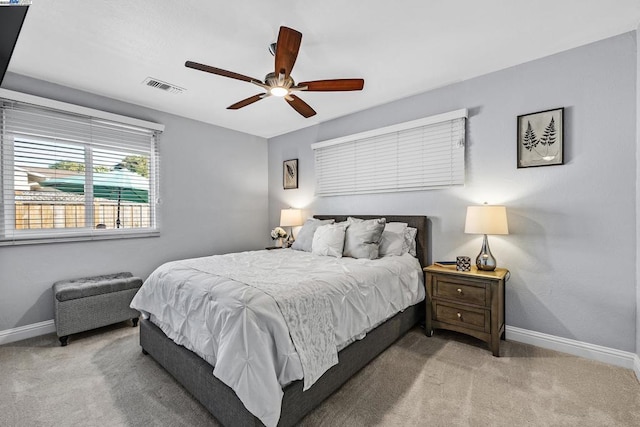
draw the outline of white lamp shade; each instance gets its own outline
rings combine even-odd
[[[472,234],[495,234],[502,235],[509,234],[508,229],[508,225],[505,206],[484,205],[472,206],[467,207],[466,221],[465,226],[465,233]]]
[[[302,217],[302,211],[299,209],[293,209],[282,209],[280,219],[280,226],[288,226],[292,227],[299,226],[303,224]]]

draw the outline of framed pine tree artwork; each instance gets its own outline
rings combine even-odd
[[[517,116],[517,167],[522,168],[542,166],[559,165],[564,164],[564,125],[563,118],[564,108],[559,108]]]

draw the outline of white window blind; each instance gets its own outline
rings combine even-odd
[[[315,159],[316,195],[323,196],[422,190],[464,184],[465,171],[464,154],[465,127],[467,110],[463,109],[430,117],[344,137],[312,144]]]
[[[158,196],[158,158],[157,145],[162,126],[137,120],[61,103],[17,94],[9,98],[0,97],[0,156],[2,209],[0,209],[0,245],[5,245],[77,240],[104,239],[158,235],[156,204]],[[22,97],[31,102],[41,100],[45,106],[23,101]],[[15,94],[4,90],[0,95]]]

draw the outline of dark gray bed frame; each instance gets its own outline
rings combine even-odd
[[[142,320],[140,330],[140,343],[145,354],[149,354],[181,384],[225,426],[262,426],[263,424],[247,410],[232,389],[212,375],[213,367],[194,353],[174,343],[156,326],[148,320]],[[415,325],[425,316],[424,301],[396,315],[370,332],[361,340],[356,341],[338,353],[339,363],[331,368],[309,389],[303,392],[303,381],[298,379],[285,387],[280,419],[277,426],[290,426],[295,424],[367,364]],[[424,268],[428,263],[428,224],[426,216],[392,216],[384,216],[388,222],[405,222],[418,230],[416,238],[417,257]],[[347,216],[333,215],[315,215],[319,219],[334,219],[339,222],[346,220]],[[365,219],[378,218],[382,215],[350,215]]]

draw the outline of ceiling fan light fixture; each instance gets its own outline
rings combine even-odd
[[[283,97],[289,94],[289,90],[286,88],[279,86],[275,86],[277,87],[271,87],[269,91],[271,95],[279,97]]]

